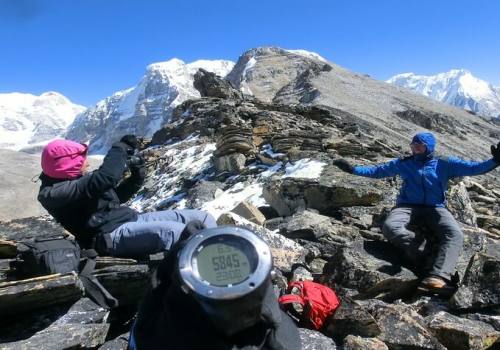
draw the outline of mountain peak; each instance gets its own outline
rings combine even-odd
[[[177,58],[173,58],[167,61],[153,63],[147,66],[145,73],[137,85],[131,88],[116,92],[111,96],[100,101],[80,117],[68,128],[67,137],[73,139],[91,143],[91,152],[96,153],[105,153],[111,144],[118,139],[120,135],[132,133],[141,136],[151,136],[162,125],[169,120],[172,110],[178,105],[186,100],[200,97],[199,92],[193,87],[194,74],[201,68],[224,77],[234,66],[233,62],[225,60],[200,60],[189,63]]]
[[[468,69],[460,68],[430,76],[407,73],[399,74],[387,80],[387,82],[401,87],[405,87],[429,97],[473,112],[483,116],[496,118],[500,118],[500,94],[497,89],[487,82],[474,76]]]
[[[72,103],[68,98],[58,92],[50,91],[45,92],[38,96],[27,93],[12,93],[0,94],[0,148],[18,150],[27,147],[31,147],[39,143],[43,143],[62,135],[68,125],[72,123],[76,116],[84,111],[86,107]]]

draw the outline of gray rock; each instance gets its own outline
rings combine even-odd
[[[245,201],[239,203],[236,207],[230,211],[234,213],[241,216],[249,221],[262,226],[266,220],[265,216],[260,212],[260,210],[250,203]]]
[[[292,215],[300,209],[310,208],[318,210],[321,214],[328,215],[341,207],[348,206],[358,206],[363,205],[368,206],[376,204],[382,200],[382,193],[378,190],[373,188],[373,184],[363,179],[352,177],[348,179],[337,180],[329,176],[322,177],[318,180],[297,178],[274,178],[266,184],[263,189],[263,195],[267,202],[282,216],[288,216]]]
[[[458,317],[445,312],[440,312],[432,316],[429,316],[425,321],[428,326],[433,332],[442,344],[449,349],[464,350],[481,350],[489,348],[492,345],[500,338],[500,332],[498,332],[489,324],[479,321],[470,320]]]
[[[329,263],[325,260],[320,258],[315,258],[308,264],[311,270],[312,274],[317,275],[323,275],[324,268],[327,263]]]
[[[333,350],[337,349],[335,342],[330,338],[327,337],[321,333],[317,331],[301,328],[299,328],[299,333],[302,345],[302,350]]]
[[[380,340],[376,338],[363,338],[359,336],[349,335],[344,339],[343,349],[346,350],[387,350],[389,349],[385,343]]]
[[[105,323],[110,312],[103,309],[87,298],[83,298],[75,303],[68,311],[68,312],[48,327],[36,333],[27,339],[14,342],[0,344],[2,349],[37,349],[48,350],[57,349],[94,348],[104,343],[110,326],[109,324]]]
[[[337,340],[342,341],[347,335],[354,335],[364,337],[374,337],[380,334],[381,330],[377,323],[373,317],[364,306],[356,302],[349,298],[343,298],[340,306],[330,318],[326,321],[325,334],[332,337]]]
[[[395,305],[387,305],[376,305],[372,314],[381,330],[381,334],[377,337],[381,340],[391,349],[433,349],[444,350],[446,349],[439,341],[425,326],[424,319],[415,311],[410,307],[403,304]]]
[[[69,234],[64,228],[49,216],[44,216],[42,217],[32,217],[10,220],[12,221],[0,221],[0,239],[16,241],[30,240],[38,236],[68,236]]]
[[[386,284],[384,287],[376,291],[375,295],[366,295],[365,297],[374,297],[380,294],[384,297],[384,292],[389,291],[390,293],[389,298],[395,298],[400,293],[408,293],[408,283],[413,283],[417,278],[411,271],[399,265],[400,258],[389,243],[380,241],[370,241],[360,240],[355,242],[349,247],[341,247],[333,256],[325,267],[325,277],[331,286],[340,285],[343,287],[356,289],[361,292],[369,292],[371,288],[381,284]]]
[[[477,226],[477,218],[470,198],[465,185],[464,182],[460,182],[455,185],[450,187],[447,194],[447,200],[448,208],[450,211],[458,221],[471,226]]]
[[[129,334],[129,332],[128,332],[121,335],[114,339],[110,340],[106,342],[100,347],[99,346],[99,350],[127,350],[128,346]]]
[[[310,240],[316,240],[321,237],[330,234],[333,230],[333,226],[329,217],[312,212],[308,210],[305,210],[294,214],[286,223],[280,225],[280,233],[290,238],[302,238]]]
[[[300,281],[312,281],[313,277],[311,273],[305,268],[301,266],[295,268],[292,272],[291,282]]]
[[[473,314],[468,314],[463,316],[468,319],[473,320],[484,322],[490,324],[496,331],[500,331],[500,316],[498,315],[492,315],[480,314],[477,313]]]
[[[246,158],[243,154],[239,153],[235,153],[223,156],[214,158],[214,165],[217,171],[220,172],[239,173],[243,170],[245,166]]]
[[[457,291],[450,300],[452,308],[457,309],[482,309],[495,308],[500,306],[500,259],[494,256],[478,253],[472,257],[464,277]]]
[[[188,192],[186,199],[186,206],[190,208],[197,208],[201,207],[203,203],[208,202],[216,198],[217,194],[222,191],[223,184],[217,181],[206,181],[202,180],[193,186]]]
[[[195,88],[199,91],[202,97],[211,97],[233,99],[237,99],[242,98],[242,93],[239,91],[233,88],[229,82],[219,77],[214,73],[210,72],[200,68],[194,75],[194,80],[193,84]]]
[[[54,325],[73,324],[82,324],[101,323],[106,322],[109,315],[109,311],[101,307],[91,300],[87,298],[82,298],[74,304],[72,306],[65,315],[64,315],[52,324]]]

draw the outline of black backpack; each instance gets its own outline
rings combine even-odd
[[[20,277],[28,278],[59,273],[68,273],[72,271],[78,272],[81,254],[78,244],[62,237],[37,237],[34,241],[24,242],[22,243],[27,249],[21,249],[20,258],[23,262],[18,265],[17,272]]]
[[[118,306],[118,302],[100,283],[91,273],[93,272],[96,264],[97,253],[92,249],[82,251],[77,243],[61,236],[54,237],[38,237],[33,241],[28,241],[22,242],[21,252],[19,256],[21,261],[17,264],[17,272],[19,277],[24,278],[29,278],[60,273],[62,274],[74,271],[78,274],[87,295],[102,307],[107,308],[112,308]]]

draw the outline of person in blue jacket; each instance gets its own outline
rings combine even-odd
[[[436,235],[439,245],[432,267],[421,283],[420,288],[431,290],[438,290],[447,287],[454,272],[463,245],[463,234],[458,224],[446,207],[445,195],[449,179],[454,177],[479,175],[487,173],[497,167],[500,163],[500,142],[495,146],[491,146],[492,158],[484,161],[466,161],[455,157],[441,158],[435,157],[434,152],[436,145],[436,140],[433,134],[428,132],[421,132],[414,136],[410,145],[413,156],[393,160],[384,164],[373,166],[353,166],[344,159],[337,159],[333,163],[343,170],[355,175],[376,178],[392,177],[398,175],[402,178],[403,184],[399,194],[395,208],[389,214],[383,226],[382,232],[389,242],[401,249],[407,258],[414,263],[423,262],[425,257],[419,249],[421,242],[412,231],[408,229],[408,225],[423,223]]]

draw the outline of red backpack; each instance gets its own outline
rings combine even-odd
[[[303,311],[300,320],[306,327],[318,330],[321,329],[326,319],[336,310],[340,303],[338,298],[332,289],[324,285],[309,281],[289,282],[287,292],[291,293],[293,288],[297,294],[288,294],[284,295],[279,298],[279,303],[286,308],[291,304],[296,303],[300,304],[303,308]]]

